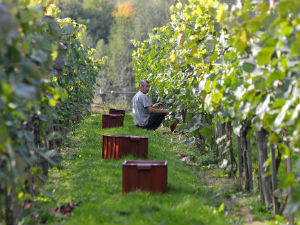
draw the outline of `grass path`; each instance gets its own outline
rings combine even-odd
[[[231,224],[219,209],[221,202],[214,198],[210,190],[204,187],[201,178],[193,169],[180,162],[177,152],[181,150],[186,150],[186,146],[179,142],[171,142],[167,134],[161,129],[157,131],[148,131],[134,127],[131,115],[125,115],[124,128],[101,129],[101,114],[93,114],[87,119],[81,122],[68,141],[66,146],[63,150],[64,159],[60,167],[51,169],[46,187],[47,191],[57,199],[57,206],[71,202],[75,203],[80,202],[82,203],[73,210],[70,216],[66,218],[58,217],[47,222],[54,224],[68,224],[72,225],[107,224],[188,224]],[[126,160],[136,160],[130,156],[117,160],[110,160],[102,159],[102,134],[148,136],[149,140],[148,155],[148,160],[168,161],[168,190],[166,194],[152,194],[144,192],[134,192],[124,195],[122,193],[122,163]]]

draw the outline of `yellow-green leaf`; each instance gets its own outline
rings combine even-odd
[[[56,101],[55,100],[51,98],[50,100],[49,98],[49,105],[50,105],[54,107],[56,106]]]

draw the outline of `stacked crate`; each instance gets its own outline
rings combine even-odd
[[[110,108],[109,110],[109,114],[103,114],[102,117],[102,128],[109,128],[118,127],[122,127],[124,122],[125,110]]]

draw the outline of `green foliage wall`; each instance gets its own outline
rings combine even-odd
[[[257,131],[263,128],[269,132],[268,139],[268,147],[277,149],[282,155],[282,160],[288,158],[298,159],[299,139],[299,76],[300,72],[299,61],[299,1],[293,0],[276,1],[276,5],[270,5],[264,1],[254,5],[249,1],[244,1],[240,4],[229,7],[224,3],[212,0],[190,0],[188,5],[177,3],[173,8],[170,22],[165,26],[155,29],[147,40],[133,43],[139,48],[133,54],[133,64],[137,79],[148,79],[155,84],[154,97],[160,99],[170,108],[177,119],[181,119],[180,114],[183,110],[187,112],[187,122],[181,122],[181,127],[184,132],[195,135],[202,131],[204,135],[210,133],[211,129],[207,132],[202,128],[212,125],[219,120],[232,122],[236,134],[240,135],[240,130],[251,124],[253,132]],[[280,187],[285,190],[295,184],[295,172],[285,170],[281,171],[286,175],[286,180],[281,182]],[[299,207],[299,201],[290,197],[292,207],[287,207],[285,212],[294,213]],[[203,114],[213,116],[212,118],[203,118]]]
[[[58,19],[59,11],[51,2],[45,0],[38,3],[31,1],[5,1],[0,3],[0,130],[0,207],[1,223],[14,224],[24,216],[24,204],[33,201],[33,196],[39,192],[40,185],[47,175],[48,163],[55,165],[61,158],[57,151],[65,134],[78,122],[89,114],[90,104],[92,100],[95,81],[102,63],[100,60],[94,60],[91,56],[94,51],[81,44],[81,39],[84,35],[85,27],[70,19]]]

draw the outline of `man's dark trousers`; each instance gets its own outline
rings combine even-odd
[[[156,130],[160,125],[164,119],[166,115],[166,113],[151,113],[150,117],[149,118],[148,122],[146,126],[141,127],[142,128],[150,130]],[[141,126],[137,126],[139,127]]]

